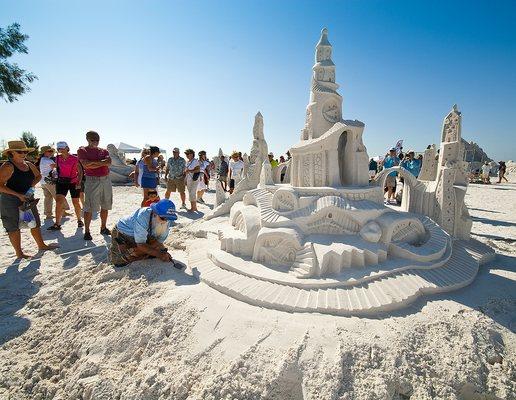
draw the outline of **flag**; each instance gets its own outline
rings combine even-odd
[[[398,140],[395,146],[396,152],[397,157],[400,153],[402,148],[403,143],[403,139],[399,139],[401,140]]]

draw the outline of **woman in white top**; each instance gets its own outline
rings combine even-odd
[[[205,203],[202,197],[205,192],[208,188],[209,180],[210,179],[209,174],[209,161],[207,161],[206,152],[203,150],[198,153],[199,157],[200,174],[198,186],[197,191],[197,202],[203,204]]]
[[[195,153],[192,149],[188,149],[184,152],[187,159],[185,169],[185,178],[189,196],[189,200],[191,204],[191,208],[187,211],[194,212],[198,211],[196,203],[197,198],[197,194],[198,182],[200,178],[200,166],[199,162],[195,157]]]
[[[483,183],[490,184],[490,173],[491,167],[488,162],[485,162],[483,166],[481,168],[482,173],[482,177]]]
[[[233,152],[229,164],[229,178],[230,194],[232,194],[236,185],[241,181],[244,167],[244,162],[240,158],[238,152]]]

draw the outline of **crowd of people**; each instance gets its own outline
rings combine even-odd
[[[100,212],[100,235],[111,236],[110,255],[111,262],[117,266],[125,265],[137,259],[155,257],[165,261],[173,261],[172,257],[163,244],[168,234],[170,222],[177,218],[177,210],[170,198],[172,192],[178,192],[181,203],[180,208],[190,213],[198,212],[197,203],[205,204],[204,194],[208,190],[210,178],[216,177],[223,190],[232,193],[243,177],[245,165],[241,152],[234,151],[228,161],[221,155],[217,170],[213,161],[208,160],[206,150],[199,151],[197,157],[194,149],[185,149],[183,158],[178,147],[174,148],[171,156],[166,162],[159,147],[155,146],[142,150],[140,159],[132,162],[135,166],[131,177],[135,186],[142,189],[142,200],[135,212],[117,222],[111,231],[108,227],[108,216],[113,204],[113,190],[110,175],[111,156],[107,150],[99,146],[101,136],[95,131],[86,132],[86,143],[73,154],[67,142],[60,141],[54,146],[42,146],[36,160],[29,161],[27,156],[36,150],[21,141],[10,141],[2,154],[8,160],[0,166],[0,213],[3,225],[18,258],[30,258],[21,247],[21,229],[28,227],[40,251],[57,248],[56,244],[47,245],[42,238],[40,217],[37,205],[39,200],[34,197],[36,185],[40,184],[43,195],[43,210],[46,220],[53,220],[47,231],[61,231],[63,218],[71,215],[72,205],[78,229],[84,229],[83,235],[84,241],[91,241],[93,237],[90,229],[93,212]],[[163,180],[166,187],[164,198],[160,199],[159,188]],[[271,152],[269,158],[272,164],[278,164]],[[191,207],[187,207],[187,195]]]
[[[61,231],[63,216],[71,216],[70,200],[75,216],[78,229],[84,228],[83,240],[89,241],[93,239],[90,229],[93,212],[100,212],[100,235],[111,236],[110,254],[111,262],[117,266],[122,266],[139,259],[151,257],[173,262],[172,256],[163,244],[167,238],[171,221],[177,220],[177,210],[170,198],[172,192],[178,192],[181,203],[180,209],[188,213],[198,213],[197,204],[205,204],[204,194],[208,190],[210,179],[214,179],[221,188],[231,194],[244,176],[246,165],[241,152],[233,151],[230,157],[220,156],[216,167],[214,162],[209,160],[205,150],[199,151],[197,155],[193,149],[185,149],[183,158],[179,148],[175,147],[170,158],[166,161],[159,147],[155,146],[142,150],[140,159],[132,162],[135,166],[131,177],[135,186],[142,189],[142,200],[134,213],[119,220],[110,231],[107,225],[109,212],[113,204],[113,187],[109,176],[111,161],[109,151],[99,146],[101,136],[95,131],[86,132],[86,144],[78,148],[76,154],[72,154],[66,141],[58,141],[55,146],[42,146],[35,164],[27,160],[27,155],[36,149],[25,146],[24,141],[10,141],[2,155],[8,159],[0,167],[0,213],[3,225],[18,258],[30,258],[22,249],[20,228],[28,227],[40,251],[57,248],[55,244],[47,245],[42,239],[40,218],[37,206],[39,200],[34,197],[36,185],[40,183],[44,199],[43,209],[46,219],[53,219],[48,231]],[[400,149],[392,148],[382,160],[370,159],[369,174],[372,180],[380,170],[400,166],[417,177],[421,170],[423,159],[412,150],[404,154]],[[396,203],[397,171],[393,170],[385,179],[386,204]],[[268,156],[272,169],[291,158],[287,151],[287,160],[282,156],[277,160],[271,152]],[[482,178],[489,180],[490,166],[487,162],[482,168]],[[499,182],[505,178],[505,162],[499,162]],[[159,194],[159,187],[163,184],[166,188],[163,200]],[[188,209],[187,198],[190,204]]]
[[[423,163],[423,155],[420,154],[416,157],[414,150],[410,150],[406,153],[403,153],[402,148],[391,148],[383,159],[377,159],[371,158],[369,162],[369,174],[370,180],[373,180],[378,173],[384,169],[400,166],[405,169],[417,178],[421,171]],[[398,182],[403,184],[404,180],[396,171],[391,171],[386,178],[384,190],[386,194],[385,204],[393,204],[400,203],[401,199],[402,191],[396,192]],[[491,184],[490,178],[494,168],[487,160],[478,170],[471,172],[469,177],[470,183],[479,183]],[[498,184],[503,180],[508,181],[505,176],[507,167],[504,161],[499,161],[497,166]]]

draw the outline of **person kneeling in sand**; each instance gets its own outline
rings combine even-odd
[[[134,261],[150,258],[158,258],[164,262],[171,262],[175,264],[168,250],[163,244],[169,233],[170,223],[177,219],[175,207],[174,203],[167,199],[163,199],[146,207],[139,208],[133,215],[125,217],[119,220],[112,232],[112,241],[110,249],[110,259],[112,264],[116,267],[122,267],[127,265]]]

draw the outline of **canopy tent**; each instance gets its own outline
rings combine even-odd
[[[118,142],[120,143],[115,143],[115,146],[119,152],[126,153],[137,153],[141,152],[142,149],[123,142]]]

